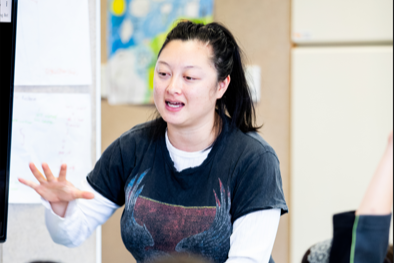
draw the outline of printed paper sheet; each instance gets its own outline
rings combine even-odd
[[[91,119],[90,98],[90,94],[52,94],[30,93],[16,93],[14,99],[11,156],[10,183],[10,203],[40,203],[40,197],[35,191],[20,183],[17,178],[23,178],[37,182],[35,178],[32,174],[28,166],[29,162],[34,162],[38,168],[42,171],[41,165],[42,161],[48,163],[54,175],[58,176],[61,164],[65,162],[68,166],[67,177],[69,181],[79,188],[83,179],[89,173],[92,168],[91,149]]]
[[[91,63],[89,33],[89,23],[88,0],[25,0],[19,2],[18,7],[15,82],[15,86],[28,86],[32,85],[36,86],[59,85],[90,85],[92,81],[91,78]]]
[[[12,0],[0,0],[0,23],[10,23],[12,18]]]

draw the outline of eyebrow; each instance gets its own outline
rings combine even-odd
[[[183,67],[183,68],[189,69],[191,68],[202,69],[202,68],[198,66],[188,65]],[[158,61],[159,64],[163,64],[169,67],[171,66],[167,63],[163,61]]]

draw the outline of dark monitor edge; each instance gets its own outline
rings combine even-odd
[[[8,132],[7,145],[8,156],[6,166],[5,175],[4,208],[4,216],[2,219],[1,230],[0,243],[4,243],[6,241],[7,237],[8,202],[9,198],[9,189],[10,169],[11,147],[12,122],[13,104],[14,87],[15,65],[16,42],[17,20],[18,0],[12,0],[12,16],[11,18],[12,36],[11,64],[9,65],[11,68],[11,72],[9,82],[10,82],[9,89],[10,89],[9,104]]]

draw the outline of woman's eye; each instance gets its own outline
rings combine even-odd
[[[189,76],[185,76],[185,79],[191,81],[196,79],[194,78]]]
[[[163,77],[167,76],[167,73],[163,72],[159,72],[159,75]]]

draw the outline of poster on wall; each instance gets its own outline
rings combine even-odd
[[[30,0],[26,1],[19,1],[18,6],[18,19],[16,45],[15,72],[15,86],[87,86],[92,84],[91,53],[90,44],[89,21],[89,11],[88,0]]]
[[[108,0],[108,30],[107,34],[108,44],[108,57],[107,72],[109,92],[108,93],[108,101],[112,104],[149,104],[153,103],[153,75],[158,53],[169,31],[176,25],[177,21],[184,19],[196,22],[208,23],[213,21],[213,0]]]

